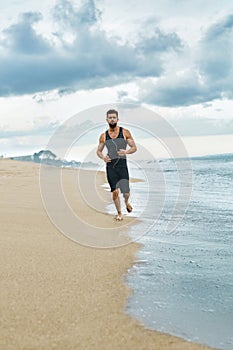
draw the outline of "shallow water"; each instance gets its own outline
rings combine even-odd
[[[167,160],[161,163],[158,168],[152,167],[147,170],[150,186],[149,206],[145,204],[145,198],[149,187],[144,183],[137,183],[133,185],[132,201],[135,207],[134,215],[140,216],[143,221],[142,226],[135,227],[142,232],[139,242],[145,244],[138,254],[138,261],[126,277],[127,284],[133,289],[133,296],[129,299],[126,311],[138,319],[147,327],[182,337],[186,339],[218,348],[228,350],[233,349],[233,256],[232,252],[233,242],[232,227],[233,199],[233,156],[223,156],[214,158],[192,159],[192,181],[183,181],[182,185],[191,195],[188,206],[182,221],[177,221],[179,210],[172,216],[172,210],[178,198],[180,172],[177,172],[174,162]],[[168,223],[173,221],[179,224],[172,232],[168,230]],[[131,175],[139,177],[141,169],[131,169]],[[186,203],[181,199],[179,208],[181,215]],[[181,171],[186,172],[191,170],[184,166]],[[161,211],[158,205],[163,204]]]

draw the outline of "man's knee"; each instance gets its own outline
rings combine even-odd
[[[129,193],[123,193],[123,196],[125,200],[128,200],[130,195]]]
[[[116,200],[118,198],[119,194],[119,193],[118,189],[116,189],[112,192],[113,200]]]

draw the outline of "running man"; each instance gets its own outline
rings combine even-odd
[[[97,154],[99,158],[103,159],[106,164],[106,170],[108,182],[110,186],[114,203],[117,211],[116,221],[122,221],[123,217],[121,209],[121,204],[119,194],[119,188],[123,195],[127,211],[131,212],[133,208],[132,207],[129,202],[130,193],[129,182],[129,175],[128,171],[126,155],[131,154],[137,151],[137,148],[129,130],[126,129],[117,125],[118,121],[118,112],[115,110],[108,110],[106,120],[109,126],[108,130],[100,135],[98,148],[97,150]],[[106,145],[106,147],[108,152],[106,156],[101,153]]]

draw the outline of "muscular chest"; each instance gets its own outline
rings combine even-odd
[[[109,130],[108,134],[109,133],[110,138],[115,139],[118,137],[119,133],[119,131],[110,132]]]

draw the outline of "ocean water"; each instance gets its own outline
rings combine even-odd
[[[144,243],[137,256],[137,261],[126,276],[126,283],[132,288],[132,294],[127,303],[126,312],[137,319],[148,328],[153,329],[175,335],[197,343],[206,344],[215,348],[229,350],[233,350],[233,231],[232,227],[233,211],[233,155],[221,155],[223,156],[196,158],[189,161],[182,161],[183,166],[177,169],[177,162],[169,160],[162,161],[156,165],[146,163],[139,167],[130,169],[131,176],[141,177],[147,180],[143,183],[133,183],[132,198],[134,209],[133,214],[140,217],[142,223],[136,226],[137,234],[137,241]],[[132,238],[136,232],[130,232]],[[182,193],[179,199],[180,187]],[[175,211],[172,209],[178,203]]]

